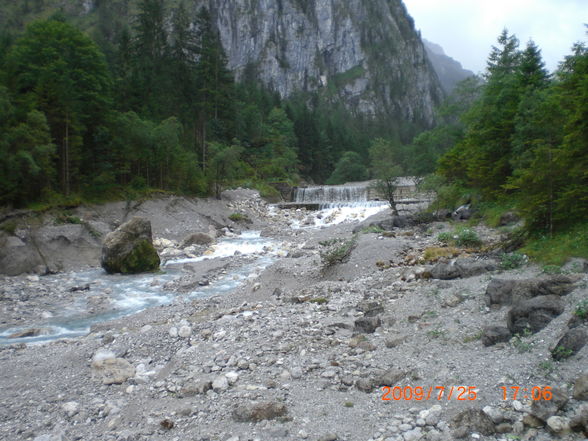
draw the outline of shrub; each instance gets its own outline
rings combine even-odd
[[[382,228],[376,225],[372,226],[370,226],[365,228],[361,230],[361,233],[365,234],[369,234],[373,233],[376,234],[380,234],[386,232]]]
[[[502,269],[507,270],[516,269],[521,267],[528,262],[528,257],[524,254],[513,252],[515,253],[505,253],[501,255],[501,260],[500,265]]]
[[[325,267],[329,267],[347,260],[351,254],[357,243],[357,236],[355,235],[348,240],[340,239],[334,239],[329,241],[321,242],[320,243],[325,249],[321,250],[320,253],[321,259]]]
[[[443,243],[447,244],[451,243],[454,239],[452,234],[447,232],[443,232],[445,233],[440,233],[437,238],[437,240]]]
[[[234,213],[229,216],[229,219],[234,222],[250,222],[250,219],[245,215],[241,213]]]
[[[425,249],[423,256],[424,261],[428,263],[431,262],[435,262],[442,258],[449,257],[457,257],[460,253],[459,249],[452,247],[433,247]]]
[[[482,241],[474,231],[466,228],[459,231],[455,240],[456,246],[461,246],[477,248],[482,245]]]
[[[584,320],[588,319],[588,299],[584,299],[578,303],[574,312],[575,315]]]
[[[562,272],[562,270],[560,266],[556,265],[546,265],[542,267],[542,272],[546,274],[561,274]]]

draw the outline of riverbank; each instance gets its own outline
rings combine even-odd
[[[432,278],[455,270],[421,260],[427,249],[443,247],[438,235],[453,231],[454,226],[441,222],[360,233],[347,260],[325,268],[323,242],[354,237],[355,222],[324,226],[321,213],[277,212],[262,207],[253,224],[276,246],[264,251],[276,257],[270,267],[253,267],[242,285],[228,293],[201,299],[189,297],[181,285],[201,282],[203,275],[183,271],[181,281],[169,287],[174,294],[172,303],[93,326],[89,336],[39,345],[0,346],[0,387],[5,398],[0,411],[0,438],[44,441],[67,440],[338,440],[453,440],[462,435],[467,439],[583,440],[582,433],[556,433],[539,419],[531,396],[504,399],[502,387],[560,387],[567,402],[547,411],[568,425],[587,408],[582,394],[574,398],[575,388],[580,389],[588,358],[586,347],[562,361],[555,361],[550,354],[567,330],[579,304],[588,297],[586,273],[569,273],[571,290],[560,297],[564,309],[535,334],[522,334],[486,347],[482,330],[489,326],[505,325],[511,306],[488,305],[488,288],[493,280],[530,280],[550,278],[534,265],[504,271],[491,264],[498,256],[476,253],[473,249],[458,250],[467,261],[460,266],[461,278]],[[25,276],[12,279],[16,291],[53,293],[43,277],[31,280]],[[498,231],[476,226],[475,233],[487,244],[499,241]],[[406,399],[385,401],[383,386],[399,387]],[[225,268],[219,260],[209,280],[240,265],[239,257]],[[363,225],[389,218],[384,211]],[[440,401],[438,386],[447,388]],[[26,310],[26,298],[17,302]]]

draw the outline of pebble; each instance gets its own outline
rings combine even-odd
[[[212,383],[212,387],[215,392],[224,391],[228,389],[229,387],[229,383],[228,379],[224,376],[220,376],[222,377],[217,377]]]
[[[169,330],[169,336],[173,338],[179,337],[178,336],[178,329],[175,327],[171,327]]]
[[[179,337],[184,338],[189,338],[192,334],[192,328],[189,326],[188,326],[185,325],[180,328],[178,333]]]

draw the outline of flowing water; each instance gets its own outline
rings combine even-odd
[[[52,341],[58,339],[82,336],[88,334],[92,325],[137,313],[147,308],[171,303],[179,294],[164,289],[165,284],[181,276],[184,264],[210,259],[219,259],[233,256],[237,250],[243,256],[252,256],[250,260],[241,267],[230,272],[209,285],[183,295],[188,298],[202,298],[230,292],[249,279],[251,275],[270,265],[276,258],[279,244],[269,239],[261,237],[259,232],[246,232],[239,236],[220,240],[212,249],[212,253],[198,258],[172,260],[164,263],[161,274],[120,275],[108,275],[102,269],[98,269],[68,274],[68,283],[77,286],[91,285],[92,291],[80,292],[76,301],[66,306],[55,316],[32,323],[27,323],[26,327],[11,328],[0,331],[0,344],[29,343]],[[95,295],[97,289],[103,292],[108,292],[111,306],[107,311],[96,313],[89,313],[88,296]],[[18,338],[8,338],[12,334],[29,329],[41,329],[41,335]],[[44,277],[48,283],[63,276],[57,275]]]

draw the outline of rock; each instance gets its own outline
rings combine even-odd
[[[383,372],[376,376],[373,383],[377,386],[390,386],[390,387],[394,386],[403,379],[407,376],[407,372],[396,369],[393,368]]]
[[[565,306],[564,301],[559,297],[552,294],[547,296],[541,296],[523,301],[517,304],[508,312],[507,319],[507,324],[508,328],[512,334],[522,334],[529,329],[534,333],[538,332],[544,328],[556,317],[563,313]]]
[[[533,428],[542,428],[545,424],[545,422],[538,418],[534,416],[529,414],[525,414],[522,420],[522,421],[525,425],[525,426]]]
[[[417,428],[407,431],[403,434],[404,441],[417,441],[421,440],[423,433],[422,435],[422,430],[419,426]]]
[[[0,230],[0,273],[10,276],[14,276],[33,271],[33,269],[39,266],[44,266],[44,262],[39,253],[32,244],[27,243],[15,236],[9,236]]]
[[[562,272],[579,273],[588,273],[588,260],[583,258],[570,258],[562,267]]]
[[[588,436],[588,405],[584,404],[578,409],[576,415],[571,419],[570,424],[570,428],[575,432],[584,432],[584,435]]]
[[[101,263],[103,268],[110,274],[115,273],[131,274],[158,271],[160,264],[160,259],[153,245],[152,240],[151,224],[147,219],[136,217],[122,225],[115,231],[107,235],[103,245]]]
[[[559,341],[552,352],[552,357],[556,360],[562,360],[576,355],[586,344],[588,337],[587,332],[582,328],[574,328],[568,330],[564,336]]]
[[[336,441],[339,439],[337,434],[333,433],[328,433],[318,438],[318,441]]]
[[[168,333],[170,337],[175,338],[179,336],[177,327],[174,326],[169,329]]]
[[[482,342],[486,347],[494,345],[501,342],[508,342],[512,336],[512,335],[508,328],[500,326],[488,326],[483,329],[482,338]]]
[[[577,378],[574,385],[573,396],[576,400],[588,401],[588,374],[584,374]]]
[[[430,274],[433,279],[448,280],[471,277],[485,273],[490,271],[494,271],[498,269],[498,264],[492,260],[484,260],[469,258],[458,258],[449,263],[438,263],[431,269]]]
[[[381,326],[381,319],[378,317],[361,317],[355,321],[355,331],[362,333],[374,333],[377,328]]]
[[[395,348],[399,346],[405,342],[406,341],[406,337],[398,337],[394,338],[387,338],[385,341],[385,346],[388,348]]]
[[[95,373],[102,377],[103,384],[107,385],[116,384],[121,384],[125,382],[130,378],[134,377],[136,370],[126,359],[116,358],[113,353],[104,351],[98,351],[94,357],[92,363],[92,368]]]
[[[371,378],[367,378],[363,377],[356,381],[355,385],[357,389],[363,392],[370,393],[376,386],[374,380]]]
[[[514,224],[520,221],[520,217],[515,213],[511,211],[503,213],[500,217],[499,222],[500,227],[501,226],[505,226],[509,225]]]
[[[225,391],[229,388],[229,383],[228,379],[224,376],[220,376],[215,379],[212,383],[212,387],[214,391],[218,392]]]
[[[277,402],[262,402],[260,403],[255,403],[241,404],[235,408],[232,415],[234,420],[238,422],[259,422],[265,420],[270,420],[285,416],[287,415],[287,408],[283,403]]]
[[[189,326],[181,326],[178,332],[179,337],[184,338],[189,338],[192,334],[192,328]]]
[[[78,402],[72,401],[70,402],[64,403],[61,407],[68,417],[72,417],[78,413],[80,405]]]
[[[467,220],[471,218],[472,214],[471,210],[469,205],[463,205],[459,207],[452,213],[452,215],[451,216],[453,220]]]
[[[481,410],[490,417],[495,424],[500,424],[504,419],[502,412],[494,407],[490,406],[486,406]]]
[[[491,435],[495,433],[495,425],[491,418],[481,410],[469,409],[461,412],[453,418],[451,425],[454,429],[453,433],[456,438],[463,438],[475,432],[487,436]]]
[[[192,245],[197,245],[206,246],[211,245],[214,241],[214,237],[210,234],[202,232],[198,232],[185,237],[183,241],[182,240],[181,248],[185,248]]]
[[[566,433],[570,431],[570,427],[569,423],[569,419],[558,416],[551,416],[547,421],[547,425],[550,430],[554,433],[561,435]]]
[[[543,400],[533,401],[530,414],[545,422],[551,417],[553,416],[567,404],[568,400],[567,392],[561,388],[555,387],[551,389],[552,395],[552,400]]]
[[[374,317],[384,313],[385,312],[384,308],[381,303],[375,302],[369,302],[365,301],[358,304],[356,308],[359,311],[363,312],[364,317]]]
[[[570,293],[576,288],[576,283],[579,279],[575,277],[560,275],[555,275],[548,277],[542,277],[519,280],[493,279],[489,284],[486,290],[486,302],[488,306],[497,305],[508,305],[515,304],[534,297],[551,295],[560,296],[564,296]]]
[[[8,338],[12,339],[23,338],[35,337],[41,335],[43,331],[41,330],[43,329],[35,328],[32,328],[21,331],[19,331],[9,335]]]
[[[198,395],[203,395],[207,392],[212,389],[212,382],[208,380],[201,379],[196,381],[192,384],[187,385],[180,389],[179,396],[180,398],[187,397],[192,397]]]

